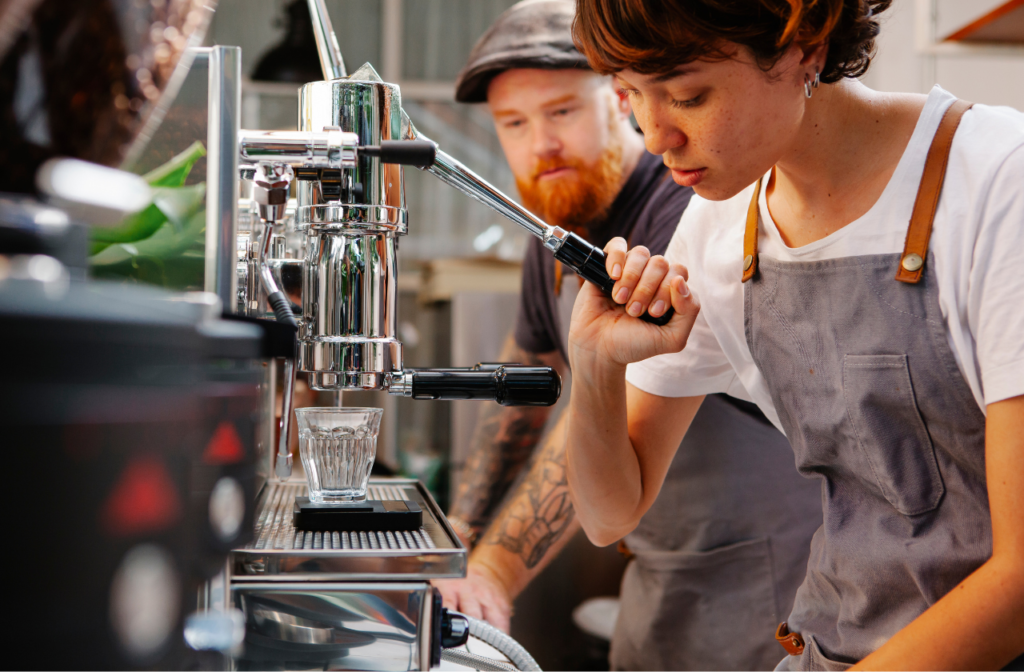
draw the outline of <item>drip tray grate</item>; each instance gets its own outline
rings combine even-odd
[[[464,576],[466,552],[441,514],[435,502],[418,481],[407,479],[372,479],[368,487],[367,499],[414,501],[423,510],[423,526],[413,531],[302,531],[293,526],[294,499],[298,496],[307,496],[307,487],[303,481],[267,484],[257,508],[254,541],[232,552],[233,580],[326,580],[343,576],[347,579],[360,578],[382,579],[423,578],[443,578]]]
[[[423,527],[414,531],[341,532],[297,530],[293,527],[293,505],[296,497],[306,496],[307,488],[303,483],[278,485],[275,491],[268,493],[268,504],[261,513],[256,525],[256,540],[251,546],[256,549],[302,549],[306,550],[339,549],[365,550],[384,549],[433,549],[438,547]],[[404,489],[398,486],[372,485],[368,487],[367,498],[379,500],[407,500]]]

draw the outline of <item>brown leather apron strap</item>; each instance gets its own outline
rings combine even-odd
[[[963,115],[974,103],[958,99],[947,109],[936,132],[929,150],[907,233],[905,246],[895,279],[907,283],[917,283],[921,279],[930,241],[931,232],[954,136]],[[758,256],[757,246],[759,209],[758,204],[762,181],[758,180],[748,211],[744,238],[743,283],[752,278],[757,270]]]
[[[927,254],[934,220],[954,136],[963,114],[974,104],[963,100],[957,100],[947,109],[936,132],[929,150],[907,233],[905,246],[895,279],[899,281],[912,284],[920,281]]]
[[[748,211],[744,239],[744,254],[742,282],[746,282],[753,277],[757,269],[758,255],[758,236],[759,196],[761,191],[762,179],[758,179]]]

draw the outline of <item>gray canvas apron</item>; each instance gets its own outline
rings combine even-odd
[[[633,556],[622,579],[619,616],[611,643],[611,669],[654,670],[717,670],[772,669],[783,655],[773,636],[774,626],[789,613],[797,589],[804,577],[811,537],[821,523],[821,491],[817,479],[806,479],[797,473],[788,441],[778,430],[714,394],[704,401],[671,465],[658,499],[625,542]],[[565,339],[578,282],[570,274],[563,284],[559,299],[561,335]]]
[[[927,247],[949,148],[960,116],[970,105],[958,102],[947,112],[933,140],[903,254],[870,255],[811,262],[781,262],[756,256],[759,183],[751,203],[745,245],[745,327],[749,349],[766,382],[802,473],[823,476],[824,522],[813,538],[806,579],[799,590],[787,628],[803,638],[789,641],[790,655],[780,669],[843,669],[880,647],[991,556],[991,534],[984,461],[985,418],[958,367],[947,338],[934,269]]]

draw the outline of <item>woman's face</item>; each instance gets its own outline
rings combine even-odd
[[[726,59],[690,63],[663,75],[644,75],[628,69],[617,74],[618,83],[629,93],[635,116],[644,133],[647,150],[662,156],[677,184],[693,187],[697,194],[710,200],[727,200],[761,177],[783,156],[796,148],[805,114],[804,78],[808,71],[803,50],[792,46],[768,73],[760,68],[747,48],[733,45]]]

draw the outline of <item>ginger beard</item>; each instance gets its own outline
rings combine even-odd
[[[517,187],[524,206],[550,224],[580,234],[585,233],[588,225],[606,214],[621,188],[623,177],[623,147],[621,131],[613,111],[609,126],[609,143],[595,162],[589,165],[578,159],[562,155],[537,161],[528,179],[516,178]],[[576,169],[565,176],[540,180],[541,173],[561,167],[568,167]]]

